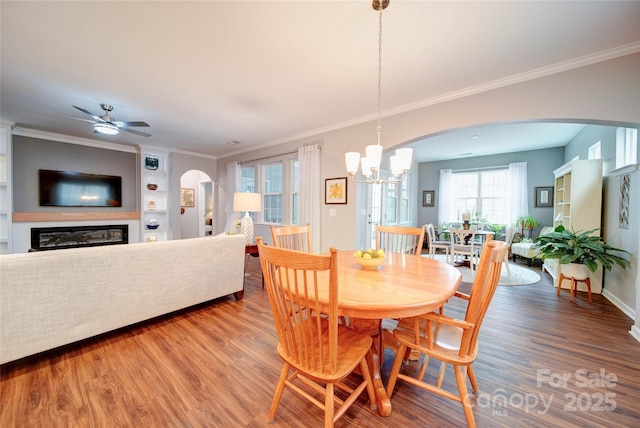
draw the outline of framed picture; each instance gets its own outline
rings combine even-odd
[[[427,191],[423,191],[423,197],[422,206],[425,207],[434,207],[435,205],[435,191],[433,190],[429,190]]]
[[[343,177],[339,178],[335,178],[325,179],[325,204],[347,204],[347,177]]]
[[[553,207],[553,197],[554,189],[552,185],[548,187],[535,187],[535,208]]]
[[[181,207],[194,207],[194,189],[190,188],[181,188],[180,191],[180,199]]]

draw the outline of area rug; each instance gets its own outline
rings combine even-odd
[[[536,272],[529,268],[517,265],[510,261],[509,266],[510,274],[507,273],[504,263],[499,281],[499,285],[524,285],[533,284],[539,282],[541,279],[540,275]],[[462,272],[462,281],[470,283],[474,282],[474,274],[466,265],[461,267],[456,267]],[[435,258],[440,261],[446,262],[445,255],[436,254]],[[422,257],[429,257],[423,254]]]

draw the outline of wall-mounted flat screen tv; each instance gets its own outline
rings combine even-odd
[[[118,176],[102,175],[67,171],[39,170],[39,200],[40,206],[88,207],[122,207],[122,178]]]

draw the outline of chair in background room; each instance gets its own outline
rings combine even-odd
[[[477,394],[478,388],[472,365],[478,354],[478,336],[482,322],[497,287],[502,264],[509,249],[505,242],[492,240],[486,244],[479,261],[478,270],[470,294],[466,295],[458,292],[455,295],[468,301],[465,317],[461,320],[446,316],[444,312],[427,314],[402,320],[393,333],[400,346],[399,347],[390,374],[386,393],[391,397],[398,379],[408,382],[412,385],[462,403],[466,420],[469,427],[476,427],[466,382],[468,376],[473,391]],[[426,355],[416,377],[400,373],[408,349]],[[453,365],[458,391],[458,396],[442,388],[446,364]],[[428,383],[423,380],[430,358],[441,361],[442,365],[435,385]]]
[[[371,336],[338,324],[338,291],[337,248],[331,248],[329,254],[312,254],[264,245],[260,236],[258,245],[261,264],[278,338],[277,350],[284,363],[276,388],[269,414],[269,420],[274,421],[278,406],[286,387],[325,411],[325,427],[333,427],[336,420],[340,418],[366,388],[372,408],[376,407],[376,396],[366,358],[372,344]],[[308,291],[317,289],[322,277],[329,283],[320,285],[328,289],[328,306],[322,308],[323,316],[318,316],[321,306],[317,294]],[[354,386],[343,382],[358,367],[363,379]],[[329,276],[318,277],[318,271],[329,271]],[[335,388],[341,389],[340,397],[335,395]],[[300,413],[301,421],[307,418],[306,414]]]
[[[449,241],[437,240],[436,238],[434,225],[431,223],[425,225],[428,249],[430,258],[434,258],[436,249],[440,249],[445,251],[446,258],[446,262],[450,264],[450,254],[451,242]]]
[[[472,227],[468,229],[449,229],[451,242],[451,255],[452,263],[466,263],[467,261],[472,272],[474,272],[481,247],[475,239],[476,229]]]
[[[423,226],[419,228],[415,227],[395,226],[382,226],[378,225],[376,228],[376,249],[381,249],[387,252],[404,254],[419,255],[421,254],[424,241],[425,227]]]
[[[310,224],[306,224],[305,226],[283,226],[279,227],[271,226],[271,232],[274,246],[294,250],[312,253],[311,234]]]

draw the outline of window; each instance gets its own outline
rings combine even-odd
[[[588,148],[588,159],[591,160],[601,159],[601,141],[599,141]]]
[[[282,223],[283,181],[283,166],[281,162],[263,165],[263,184],[262,188],[263,200],[263,209],[262,213],[264,222],[278,224]]]
[[[291,210],[290,214],[291,218],[291,224],[298,224],[298,200],[299,184],[298,159],[294,160],[291,160],[290,163],[292,174],[291,181],[290,179],[291,187],[291,192],[290,190],[291,198]]]
[[[410,223],[409,183],[411,179],[410,175],[407,175],[406,179],[399,183],[390,183],[385,185],[385,191],[384,195],[385,199],[384,204],[385,209],[384,218],[384,225],[405,224]]]
[[[637,129],[633,128],[625,128],[621,127],[617,128],[616,137],[616,169],[629,165],[636,164],[637,162]]]
[[[241,177],[240,192],[255,192],[255,167],[251,166],[249,167],[241,166]],[[256,221],[257,213],[251,211],[249,214],[253,221]]]
[[[454,194],[457,196],[453,200],[457,219],[461,218],[463,213],[468,212],[475,216],[481,216],[482,219],[495,224],[507,224],[507,205],[509,201],[509,173],[508,169],[453,173]]]
[[[263,204],[263,209],[261,213],[251,213],[254,221],[271,224],[296,224],[298,217],[298,168],[297,153],[278,157],[269,158],[263,162],[257,161],[249,163],[243,163],[242,170],[241,191],[258,192],[262,194]]]

